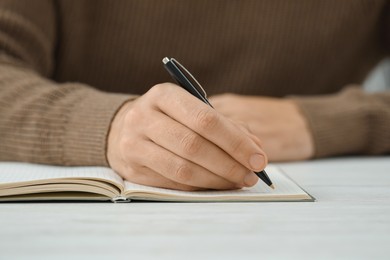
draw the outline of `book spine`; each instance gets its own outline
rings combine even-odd
[[[115,203],[126,203],[131,202],[131,200],[127,198],[122,196],[117,196],[119,197],[112,198],[111,201]]]

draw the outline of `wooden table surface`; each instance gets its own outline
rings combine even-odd
[[[390,259],[390,156],[385,157],[361,157],[330,159],[305,162],[279,164],[282,169],[300,185],[316,198],[317,202],[241,203],[159,203],[143,202],[123,204],[101,203],[0,203],[0,259],[173,259]]]

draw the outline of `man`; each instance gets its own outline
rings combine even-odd
[[[389,4],[386,0],[272,1],[90,1],[86,0],[62,1],[10,1],[0,0],[0,47],[2,51],[0,62],[0,159],[62,165],[97,165],[110,166],[128,180],[142,184],[184,190],[209,189],[231,189],[254,185],[258,180],[253,172],[264,169],[268,158],[273,161],[298,160],[348,154],[381,154],[390,152],[390,93],[370,95],[362,92],[358,86],[373,66],[389,52]],[[189,68],[212,96],[213,110],[176,85],[167,82],[171,79],[162,66],[161,59],[166,56],[175,57]]]

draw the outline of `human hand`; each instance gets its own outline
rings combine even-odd
[[[118,112],[113,120],[108,138],[107,156],[110,166],[124,178],[132,182],[152,186],[184,190],[213,189],[232,189],[255,185],[259,179],[252,171],[259,171],[265,168],[267,161],[267,157],[255,139],[240,127],[178,86],[168,83],[163,83],[155,86],[137,100],[126,103]]]
[[[225,94],[216,96],[209,99],[216,110],[234,121],[241,122],[247,126],[253,134],[262,140],[262,147],[267,154],[270,161],[281,161],[302,160],[311,158],[314,154],[314,145],[305,118],[300,112],[297,106],[293,101],[286,99],[246,96],[230,94]]]

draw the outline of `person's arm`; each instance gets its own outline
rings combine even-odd
[[[356,154],[365,154],[374,155],[390,153],[390,91],[374,94],[366,93],[361,89],[352,86],[346,88],[340,93],[325,96],[294,98],[307,121],[314,141],[315,150],[314,157],[323,157],[339,155]]]
[[[339,93],[307,97],[271,98],[254,96],[226,95],[215,96],[210,98],[213,105],[218,111],[235,121],[245,123],[255,136],[262,140],[263,147],[271,161],[283,161],[300,160],[341,155],[356,154],[384,154],[390,152],[390,92],[371,94],[365,93],[357,87],[349,87]]]
[[[71,83],[59,84],[48,79],[54,68],[53,52],[56,41],[56,20],[54,7],[52,1],[4,1],[0,2],[0,152],[0,161],[20,161],[49,164],[66,165],[108,165],[105,154],[107,133],[113,116],[118,109],[130,96],[103,93],[83,84]]]
[[[351,154],[366,154],[371,155],[386,154],[390,153],[390,91],[385,91],[381,93],[365,93],[361,86],[346,86],[341,92],[330,95],[313,97],[306,97],[296,98],[295,101],[307,121],[313,138],[315,149],[314,157],[322,157]],[[383,45],[387,47],[387,53],[390,54],[390,3],[388,3],[384,13],[385,17],[381,25]]]
[[[51,1],[0,1],[0,160],[32,162],[36,163],[66,165],[108,165],[120,174],[125,179],[142,184],[167,188],[187,190],[208,189],[229,189],[255,185],[258,179],[253,171],[262,171],[265,167],[268,160],[257,139],[178,86],[169,83],[157,85],[134,101],[125,102],[134,96],[103,93],[83,84],[71,83],[58,84],[48,79],[53,69],[53,54],[56,37],[56,19]]]
[[[327,95],[291,97],[287,98],[269,98],[257,96],[243,96],[227,94],[209,98],[213,105],[219,112],[236,121],[240,121],[247,125],[256,136],[262,139],[262,143],[270,161],[286,161],[342,155],[363,154],[371,155],[390,154],[390,91],[372,94],[366,93],[358,86],[347,86],[338,93]],[[382,26],[384,43],[390,53],[390,2],[384,12],[386,16]],[[306,86],[311,88],[316,86]]]

